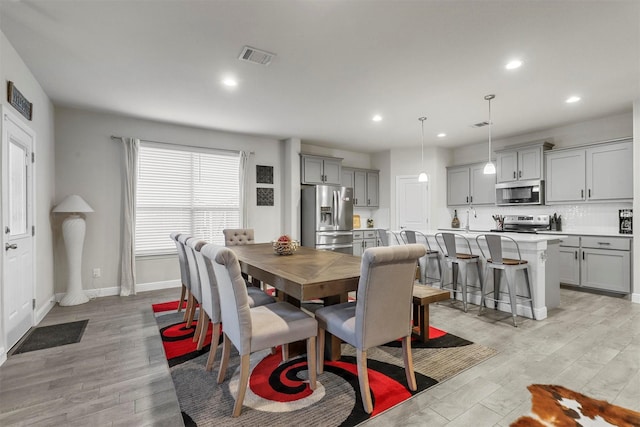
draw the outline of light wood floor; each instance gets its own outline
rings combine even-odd
[[[365,423],[367,427],[396,425],[401,426],[505,426],[530,410],[530,397],[526,387],[531,383],[559,384],[599,399],[640,411],[640,306],[623,299],[561,289],[561,308],[553,310],[545,321],[533,321],[519,318],[521,326],[515,329],[503,314],[491,313],[478,318],[475,305],[466,314],[448,302],[431,306],[431,323],[452,333],[499,350],[498,355],[476,366]],[[55,307],[42,322],[41,326],[89,318],[89,322],[81,343],[11,356],[0,369],[0,425],[57,426],[182,426],[182,419],[150,304],[178,298],[178,289],[142,293],[134,297],[104,297],[76,307]]]

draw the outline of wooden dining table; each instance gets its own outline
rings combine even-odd
[[[336,252],[319,250],[307,247],[299,247],[293,255],[277,255],[274,251],[271,243],[263,243],[229,247],[238,258],[242,272],[247,274],[275,288],[284,295],[285,300],[299,307],[305,301],[316,299],[321,299],[325,305],[329,305],[348,302],[348,292],[356,290],[359,283],[361,258],[353,255]],[[332,335],[327,333],[325,340],[325,358],[329,360],[336,360],[340,358],[340,340]]]

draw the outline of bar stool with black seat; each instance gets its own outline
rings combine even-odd
[[[514,327],[517,327],[516,316],[517,318],[517,307],[518,301],[523,302],[528,302],[530,306],[532,316],[535,320],[535,315],[533,305],[533,298],[530,283],[528,266],[528,262],[522,259],[520,252],[518,243],[512,238],[507,236],[494,234],[485,234],[476,236],[476,241],[486,261],[486,273],[484,283],[485,283],[480,304],[479,314],[481,314],[487,300],[494,302],[494,308],[497,308],[498,304],[502,302],[509,303],[511,310]],[[524,275],[526,290],[528,295],[518,295],[516,279],[516,272],[519,270],[523,271]],[[503,301],[501,297],[506,292],[501,292],[500,277],[500,271],[504,272],[505,279],[507,284],[508,301]],[[509,249],[517,254],[517,258],[510,258],[504,257],[504,249]],[[488,291],[488,279],[490,270],[493,270],[493,290]],[[485,253],[483,247],[488,249],[488,258]]]
[[[419,263],[421,272],[420,279],[420,283],[424,284],[442,281],[442,270],[440,256],[440,252],[432,249],[427,237],[425,234],[419,231],[409,230],[401,230],[400,235],[404,243],[408,244],[413,243],[425,244],[426,254],[423,258],[421,258]],[[439,275],[437,278],[428,276],[429,262],[431,260],[435,260],[438,269]]]
[[[451,268],[452,280],[450,284],[445,284],[443,279],[440,287],[454,292],[454,300],[458,291],[458,276],[462,276],[461,285],[463,309],[467,313],[468,288],[477,288],[482,294],[483,284],[480,256],[472,253],[470,244],[466,237],[456,233],[445,232],[443,233],[436,233],[435,238],[447,264]],[[468,268],[469,264],[475,264],[477,269],[479,288],[468,283]],[[462,249],[458,249],[458,242],[460,242]]]

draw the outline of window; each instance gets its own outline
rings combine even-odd
[[[215,244],[224,245],[223,228],[240,228],[240,153],[203,149],[178,147],[172,148],[144,142],[140,144],[139,154],[136,211],[136,225],[135,238],[137,256],[175,253],[175,245],[169,238],[169,234],[174,231],[189,234]]]

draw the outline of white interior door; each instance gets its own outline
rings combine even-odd
[[[33,324],[34,316],[33,298],[34,292],[33,251],[33,210],[32,149],[34,141],[33,132],[23,124],[13,115],[4,110],[2,126],[3,172],[2,177],[4,244],[3,268],[4,274],[2,300],[5,341],[8,350],[26,333]]]
[[[396,202],[397,222],[398,228],[404,228],[418,230],[426,230],[430,229],[430,219],[428,195],[428,182],[419,182],[417,176],[398,176],[396,179]]]

